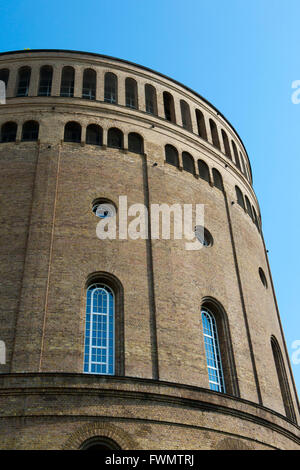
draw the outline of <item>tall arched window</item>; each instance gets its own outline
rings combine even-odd
[[[168,92],[164,92],[163,94],[164,108],[165,114],[165,118],[169,121],[176,123],[175,111],[174,102],[173,96],[169,93]]]
[[[3,124],[1,128],[1,141],[2,143],[7,142],[12,142],[16,141],[17,125],[15,122],[8,122],[4,124]]]
[[[126,78],[125,83],[126,107],[127,106],[128,107],[137,109],[138,107],[137,85],[137,83],[134,79],[130,78]]]
[[[213,145],[219,149],[220,151],[220,145],[218,133],[217,127],[215,123],[212,119],[209,120],[210,126],[212,139]]]
[[[181,113],[182,119],[182,126],[186,129],[190,131],[192,131],[192,127],[190,111],[189,105],[183,100],[180,100]]]
[[[293,420],[291,421],[296,422],[296,417],[292,400],[289,385],[285,367],[282,355],[279,344],[273,335],[271,338],[271,344],[275,365],[279,384],[281,393],[286,415],[288,419]]]
[[[194,160],[192,156],[187,152],[183,152],[182,154],[182,158],[183,170],[184,170],[193,174],[195,174],[195,169]]]
[[[7,86],[9,75],[9,69],[1,69],[0,72],[0,81],[3,81],[5,84],[6,89],[7,87]]]
[[[199,110],[197,108],[195,112],[196,114],[196,118],[197,122],[198,132],[199,136],[204,139],[207,140],[207,135],[205,121],[203,113]]]
[[[52,83],[53,69],[51,66],[46,65],[41,67],[40,72],[39,90],[38,93],[39,96],[50,96],[51,94]]]
[[[256,212],[254,206],[252,206],[252,211],[255,225],[256,225],[258,230],[260,231],[259,224]]]
[[[65,66],[62,70],[60,96],[69,97],[73,97],[74,95],[74,82],[75,72],[73,67],[69,66]]]
[[[166,162],[174,166],[179,167],[179,161],[178,152],[176,148],[171,145],[167,144],[165,147],[165,154]]]
[[[111,103],[116,104],[118,100],[117,85],[117,76],[111,72],[107,72],[105,75],[104,94],[104,101],[107,102]]]
[[[201,178],[208,182],[210,181],[209,169],[207,164],[202,160],[199,159],[198,162],[198,169],[200,178]]]
[[[202,318],[203,332],[206,356],[209,380],[209,385],[211,390],[213,390],[225,393],[225,388],[222,364],[219,343],[217,328],[216,322],[213,314],[206,308],[202,308],[201,315],[202,313]]]
[[[205,298],[201,308],[202,323],[205,349],[210,389],[236,396],[240,394],[238,384],[229,325],[227,316],[222,306],[214,298]]]
[[[129,133],[128,138],[128,149],[129,151],[141,154],[143,154],[144,151],[143,146],[143,139],[139,134],[135,133]]]
[[[252,178],[251,171],[248,159],[246,157],[245,162],[245,167],[246,173],[245,173],[247,178],[249,182],[252,182]]]
[[[123,140],[123,132],[120,130],[116,128],[110,128],[108,131],[108,138],[107,136],[108,142],[108,147],[117,148],[122,148],[124,147]]]
[[[247,176],[246,169],[245,165],[244,158],[241,152],[238,154],[240,155],[240,159],[242,166],[242,171],[245,176]]]
[[[253,218],[253,217],[251,205],[249,200],[247,196],[245,194],[246,210],[248,214],[251,218],[252,220]]]
[[[91,100],[95,100],[96,96],[96,74],[95,70],[91,69],[86,69],[84,70],[83,79],[82,98]]]
[[[67,142],[71,142],[80,143],[81,141],[81,126],[79,123],[71,121],[72,122],[68,122],[65,126],[64,135],[64,141]]]
[[[245,204],[243,195],[240,189],[238,188],[240,187],[235,186],[237,201],[240,206],[245,210]]]
[[[89,144],[93,145],[97,145],[101,146],[102,144],[102,129],[99,125],[93,124],[91,124],[87,126],[86,131],[86,143]]]
[[[22,141],[34,141],[38,140],[39,130],[39,123],[35,121],[28,121],[23,124],[22,133]]]
[[[145,88],[145,96],[146,112],[150,114],[157,115],[157,104],[156,89],[151,85],[146,83]]]
[[[222,129],[221,133],[222,133],[223,142],[226,156],[231,159],[232,159],[230,148],[229,141],[226,132]]]
[[[241,170],[241,167],[239,158],[237,148],[234,141],[232,141],[232,145],[235,159],[235,163],[237,167]]]
[[[18,76],[18,83],[16,97],[28,96],[30,80],[31,72],[31,68],[29,67],[22,67],[19,69]]]
[[[223,191],[224,187],[223,186],[223,182],[222,177],[220,173],[217,169],[213,168],[212,171],[213,176],[214,186],[220,190]]]
[[[115,298],[113,290],[105,284],[99,283],[94,283],[87,288],[86,309],[85,347],[84,352],[84,372],[87,373],[114,375],[115,371]]]

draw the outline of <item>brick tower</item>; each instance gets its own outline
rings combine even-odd
[[[234,128],[215,107],[189,88],[153,70],[119,59],[83,52],[51,50],[0,53],[0,79],[6,83],[6,103],[0,105],[1,282],[0,339],[6,350],[5,364],[0,364],[0,395],[1,399],[0,442],[3,449],[299,449],[299,405],[283,334],[263,238],[259,205],[253,189],[251,167],[245,147]],[[204,229],[198,239],[201,250],[185,250],[185,239],[139,238],[120,237],[118,221],[116,239],[100,239],[95,232],[98,224],[120,213],[120,196],[126,196],[128,206],[139,204],[147,208],[150,235],[152,204],[204,204]]]

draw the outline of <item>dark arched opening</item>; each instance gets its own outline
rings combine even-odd
[[[71,121],[73,122],[69,122],[65,125],[64,136],[64,141],[67,142],[71,142],[80,143],[81,141],[81,126],[79,123],[75,122]]]
[[[22,133],[22,141],[36,141],[38,140],[39,130],[39,123],[35,121],[28,121],[23,124]]]
[[[116,128],[110,128],[108,131],[108,147],[117,148],[118,148],[120,149],[124,147],[123,138],[123,132],[120,130]]]
[[[167,144],[165,147],[165,154],[166,162],[176,167],[179,167],[179,161],[178,152],[176,148],[171,145]]]

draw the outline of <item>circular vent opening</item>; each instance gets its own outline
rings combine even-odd
[[[114,205],[109,201],[105,201],[100,199],[93,202],[92,206],[92,210],[94,214],[98,217],[102,219],[109,217],[114,217],[116,213],[116,209]]]
[[[201,226],[197,225],[199,226],[195,226],[195,235],[197,239],[203,246],[208,247],[212,246],[213,242],[213,238],[211,234],[205,227]]]

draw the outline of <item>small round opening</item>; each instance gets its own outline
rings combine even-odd
[[[95,200],[92,204],[92,210],[94,214],[98,217],[102,219],[110,217],[114,217],[116,213],[116,209],[114,205],[110,201],[106,201],[102,199],[98,199],[100,200]]]
[[[269,287],[268,286],[267,280],[263,270],[262,268],[259,268],[259,274],[261,281],[265,288]]]
[[[213,238],[211,234],[205,227],[198,225],[196,226],[195,227],[195,235],[197,239],[204,247],[208,247],[212,246],[213,242]]]

